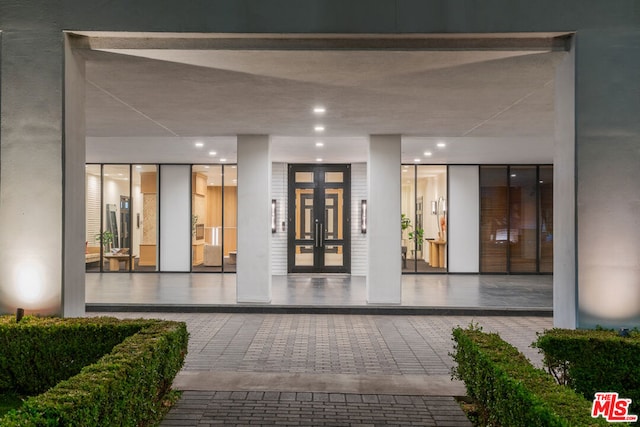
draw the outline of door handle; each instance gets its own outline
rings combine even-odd
[[[324,245],[323,225],[324,224],[320,224],[320,236],[319,234],[320,240],[320,247],[322,248]]]
[[[319,225],[317,222],[315,225],[315,247],[320,247],[319,238],[320,236],[318,230],[319,232]]]

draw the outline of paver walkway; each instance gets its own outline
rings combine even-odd
[[[174,382],[174,387],[185,391],[181,400],[168,414],[161,426],[258,425],[391,425],[471,426],[452,396],[465,395],[463,384],[449,380],[453,362],[448,354],[452,351],[451,331],[453,327],[477,323],[489,332],[495,331],[518,348],[536,364],[540,364],[540,355],[528,346],[536,339],[536,333],[552,326],[552,319],[544,317],[393,316],[363,315],[181,313],[107,313],[121,317],[154,317],[187,322],[190,334],[189,351],[184,368]]]

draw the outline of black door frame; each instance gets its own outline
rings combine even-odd
[[[351,268],[351,179],[349,164],[290,164],[288,170],[288,273],[343,273],[350,274]],[[314,218],[322,218],[319,229],[327,230],[324,226],[325,208],[325,189],[339,188],[343,190],[343,239],[334,241],[343,246],[343,266],[324,266],[324,233],[320,236],[314,236],[310,239],[296,239],[295,233],[296,207],[296,188],[320,190],[314,192]],[[306,244],[314,247],[314,266],[295,266],[295,259],[296,245]],[[295,183],[295,172],[314,172],[314,183]],[[344,178],[342,183],[326,183],[324,179],[326,172],[342,172]]]

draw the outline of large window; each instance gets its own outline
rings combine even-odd
[[[447,268],[446,252],[447,240],[447,166],[423,165],[402,165],[401,170],[402,189],[401,194],[402,218],[401,228],[402,238],[402,271],[406,273],[415,272],[425,273],[432,272],[446,272]]]
[[[204,272],[236,272],[237,254],[237,165],[193,165],[192,172],[192,256],[193,271]]]
[[[163,271],[159,261],[159,250],[162,244],[162,237],[159,232],[159,201],[162,196],[159,183],[159,169],[157,165],[87,164],[86,169],[86,242],[85,259],[87,272],[144,272]],[[237,165],[194,165],[192,169],[191,192],[191,254],[184,252],[186,259],[191,258],[191,271],[220,272],[235,272],[237,256]],[[188,195],[189,187],[188,183],[176,190]]]
[[[484,273],[552,273],[553,262],[553,166],[480,166],[480,270]]]

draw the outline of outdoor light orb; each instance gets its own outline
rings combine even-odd
[[[32,312],[44,315],[56,314],[59,310],[61,294],[59,283],[45,274],[46,266],[37,260],[28,258],[18,263],[13,268],[10,282],[2,284],[3,301],[0,305],[4,311],[11,310],[12,313],[16,307],[20,307]]]
[[[626,268],[622,266],[610,267],[599,266],[599,267],[584,268],[580,275],[580,283],[579,302],[581,310],[588,315],[605,320],[619,321],[640,316],[640,272],[630,267]]]

